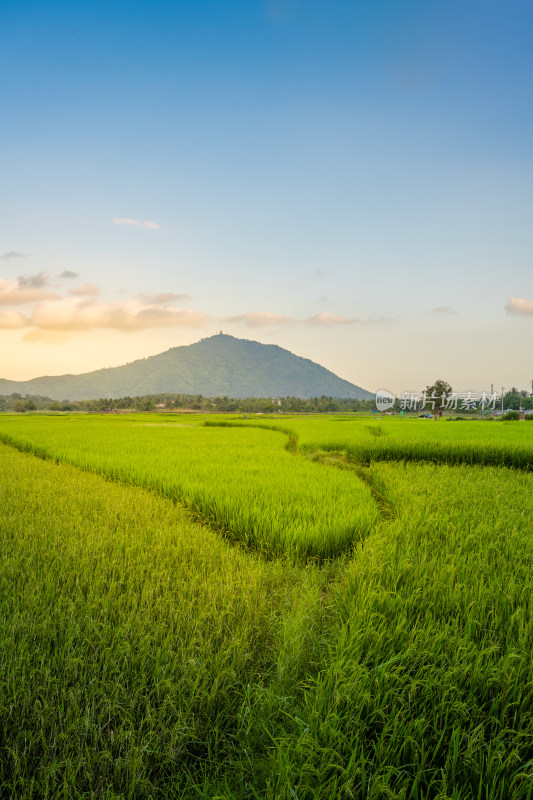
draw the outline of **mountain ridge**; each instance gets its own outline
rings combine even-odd
[[[0,394],[38,394],[48,396],[55,400],[80,400],[164,393],[201,394],[207,397],[226,396],[237,398],[251,397],[292,396],[304,399],[323,395],[340,398],[371,399],[374,395],[364,389],[341,378],[312,360],[298,356],[277,345],[269,345],[220,333],[189,345],[171,348],[164,352],[117,367],[102,368],[87,373],[37,377],[26,381],[11,381],[0,378]]]

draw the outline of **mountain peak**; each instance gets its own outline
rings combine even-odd
[[[276,345],[266,345],[253,340],[241,339],[221,332],[192,344],[171,348],[165,352],[118,367],[103,369],[79,375],[49,376],[21,382],[0,380],[0,394],[40,394],[59,400],[77,400],[107,397],[112,398],[162,393],[201,394],[205,396],[253,397],[292,396],[304,398],[326,395],[341,398],[368,399],[374,396],[362,388],[340,378],[325,368],[308,359],[302,358]]]

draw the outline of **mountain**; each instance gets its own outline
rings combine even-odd
[[[163,353],[114,368],[102,369],[79,375],[47,376],[24,381],[12,381],[0,379],[0,394],[39,394],[57,400],[75,400],[119,397],[163,393],[200,394],[208,397],[227,396],[235,398],[293,396],[301,398],[316,397],[324,395],[339,398],[371,399],[375,395],[338,377],[333,373],[312,361],[295,355],[277,345],[267,345],[222,334],[218,334],[190,345],[172,348]]]

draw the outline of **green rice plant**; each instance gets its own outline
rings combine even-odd
[[[504,466],[526,470],[533,470],[533,431],[527,426],[512,422],[495,425],[486,420],[466,421],[457,426],[448,424],[444,419],[439,421],[392,417],[369,421],[368,417],[321,416],[313,418],[289,418],[271,423],[267,420],[257,423],[238,422],[242,425],[253,424],[267,427],[274,425],[276,430],[285,430],[297,438],[299,447],[308,452],[329,450],[348,453],[353,460],[365,464],[378,460],[404,460],[454,464],[478,464],[494,466]]]
[[[92,797],[190,800],[194,798],[336,800],[352,798],[420,798],[426,800],[530,800],[533,795],[533,536],[533,476],[525,469],[374,459],[366,466],[345,455],[365,442],[378,447],[402,436],[413,445],[435,442],[460,447],[444,423],[379,421],[385,435],[378,437],[353,421],[286,419],[275,424],[299,433],[300,453],[326,442],[324,463],[314,463],[284,449],[289,438],[259,430],[183,428],[140,417],[127,422],[98,418],[64,419],[65,428],[3,417],[1,431],[29,454],[0,447],[0,795],[26,800]],[[263,492],[262,482],[282,463],[287,470],[307,464],[325,481],[330,474],[363,488],[389,508],[343,557],[321,566],[292,566],[287,558],[263,560],[191,521],[175,502],[175,473],[202,475],[204,489],[231,484],[235,508],[253,503],[245,482],[230,482],[228,469],[237,469]],[[493,441],[512,450],[529,447],[520,424],[464,423],[459,426],[470,441],[490,442],[488,428],[499,428]],[[55,461],[75,457],[92,475]],[[266,516],[272,483],[267,482],[265,500],[253,513]],[[118,483],[142,481],[152,492]],[[32,457],[36,447],[48,462]]]
[[[324,589],[321,572],[291,567],[285,562],[266,562],[230,545],[209,529],[195,524],[181,508],[149,491],[115,484],[68,466],[43,461],[0,444],[0,797],[21,800],[64,798],[154,798],[194,796],[194,777],[207,763],[211,776],[229,759],[245,758],[238,745],[239,727],[251,714],[249,687],[278,679],[277,662],[289,663],[284,625],[294,607],[313,631],[324,611],[316,599]],[[307,660],[313,646],[299,654]],[[301,635],[297,624],[292,627],[294,637]]]
[[[227,429],[147,423],[131,418],[63,417],[22,419],[5,417],[0,420],[0,439],[46,458],[51,458],[104,474],[110,478],[152,489],[180,502],[205,523],[265,555],[284,554],[297,559],[331,559],[348,550],[371,530],[378,518],[378,511],[368,488],[354,475],[344,475],[292,456],[285,448],[285,440],[279,434],[241,428]]]
[[[393,488],[401,513],[383,520],[355,552],[348,568],[334,585],[331,601],[339,616],[320,669],[305,682],[305,693],[273,720],[267,714],[274,746],[270,761],[271,782],[265,796],[343,800],[348,797],[389,798],[530,799],[533,793],[533,571],[533,541],[530,521],[533,517],[533,475],[488,467],[379,463],[372,466],[376,480]]]

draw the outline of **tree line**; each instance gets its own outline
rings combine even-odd
[[[291,396],[276,398],[249,398],[239,399],[226,396],[206,397],[200,394],[194,395],[170,393],[70,401],[66,400],[58,401],[46,396],[14,393],[9,395],[0,395],[0,412],[23,412],[40,411],[97,413],[185,411],[208,413],[326,413],[330,412],[344,413],[376,410],[374,400],[364,400],[336,398],[325,396],[304,399]],[[503,407],[505,411],[522,409],[528,411],[533,410],[533,395],[514,387],[503,394]],[[427,389],[428,395],[436,394],[439,398],[446,394],[441,385],[451,392],[449,385],[439,381]],[[402,406],[398,398],[391,409],[399,412]],[[496,410],[503,408],[501,394],[496,403]],[[477,413],[463,410],[459,413]],[[439,407],[439,400],[434,406]]]
[[[186,411],[208,413],[222,413],[226,412],[245,413],[314,413],[369,411],[376,407],[373,400],[342,399],[324,396],[306,399],[289,396],[277,398],[249,398],[239,399],[226,396],[208,397],[201,395],[174,394],[170,393],[116,398],[105,398],[73,401],[69,400],[58,401],[42,395],[22,395],[14,392],[13,394],[0,396],[0,411],[9,412],[51,411],[56,412],[112,413],[140,411],[145,412]]]

